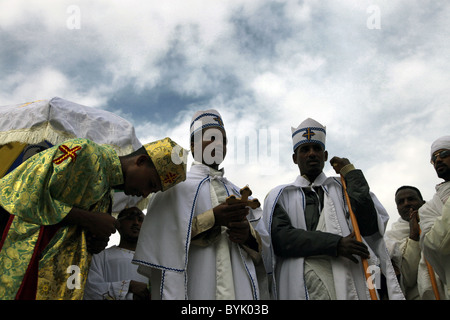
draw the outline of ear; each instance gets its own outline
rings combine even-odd
[[[292,155],[292,159],[295,165],[296,163],[298,166],[297,159],[297,154],[294,152]]]
[[[326,162],[328,159],[328,151],[325,150],[324,153],[324,161]]]

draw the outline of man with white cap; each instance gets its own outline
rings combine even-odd
[[[149,204],[147,215],[142,227],[133,262],[140,265],[137,271],[151,278],[152,290],[152,299],[177,300],[183,299],[194,300],[202,299],[207,300],[261,299],[262,291],[258,283],[258,267],[255,262],[260,262],[259,267],[263,269],[260,253],[260,238],[251,225],[252,221],[260,218],[262,212],[261,208],[249,209],[244,203],[230,204],[225,203],[227,196],[234,195],[240,198],[240,189],[224,177],[224,169],[218,169],[226,154],[227,137],[221,115],[218,111],[211,109],[204,111],[199,111],[193,116],[190,127],[191,137],[191,149],[195,161],[192,165],[185,181],[167,192],[154,195]]]
[[[273,299],[309,299],[313,300],[332,299],[370,299],[368,287],[373,284],[379,289],[379,272],[380,268],[387,279],[389,299],[404,299],[383,240],[383,234],[389,215],[371,192],[362,172],[354,168],[348,159],[335,157],[330,161],[336,171],[345,177],[352,208],[356,215],[364,244],[357,241],[351,224],[341,182],[335,177],[327,177],[322,171],[328,158],[328,153],[325,148],[326,128],[315,120],[308,118],[296,128],[292,128],[293,148],[293,162],[298,166],[300,174],[293,183],[279,186],[270,191],[264,203],[263,223],[259,223],[257,227],[263,241],[263,254],[265,266],[272,280],[271,291]],[[365,278],[360,258],[368,259],[368,263],[374,276],[370,285]]]
[[[105,248],[111,235],[120,224],[111,214],[113,190],[123,190],[125,194],[146,197],[152,192],[165,191],[186,178],[186,164],[177,159],[182,148],[169,138],[162,139],[145,145],[129,155],[119,156],[111,146],[98,144],[86,139],[79,138],[66,141],[33,156],[0,180],[0,208],[9,214],[8,222],[5,226],[0,246],[0,300],[20,299],[53,300],[78,300],[82,298],[91,259],[91,254],[99,252]]]
[[[420,244],[423,251],[423,256],[430,264],[438,276],[438,287],[443,286],[443,291],[440,298],[449,300],[450,296],[450,200],[450,136],[442,136],[433,142],[431,148],[431,162],[436,172],[438,177],[445,180],[436,186],[436,192],[432,199],[424,204],[419,210],[420,226],[422,231],[420,240]],[[428,293],[432,288],[419,288],[419,294],[424,295]]]

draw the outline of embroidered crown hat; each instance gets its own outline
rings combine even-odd
[[[166,138],[149,143],[144,145],[144,147],[151,158],[155,166],[160,178],[162,186],[162,191],[165,191],[186,179],[186,170],[187,156],[189,151],[183,148],[174,141],[167,137]]]
[[[190,128],[190,136],[194,135],[197,131],[204,129],[204,128],[217,127],[224,129],[224,125],[220,114],[217,110],[213,109],[202,111],[197,111],[192,118]]]
[[[315,120],[310,118],[307,118],[296,128],[291,127],[293,143],[293,150],[295,151],[300,144],[311,143],[316,143],[322,146],[325,151],[326,131],[326,127],[321,124]]]

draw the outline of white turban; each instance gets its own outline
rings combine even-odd
[[[450,136],[443,136],[434,141],[431,146],[431,156],[437,151],[443,149],[450,149]]]
[[[302,144],[309,143],[316,143],[322,146],[325,151],[326,127],[321,124],[313,119],[309,118],[301,123],[297,128],[291,128],[292,133],[293,145],[294,152],[298,146]]]
[[[210,110],[196,112],[192,118],[190,129],[190,133],[191,137],[196,132],[205,128],[218,127],[224,129],[224,125],[220,114],[217,110],[209,109]]]

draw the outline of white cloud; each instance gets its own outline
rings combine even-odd
[[[48,67],[44,67],[29,74],[15,74],[7,76],[4,80],[12,90],[10,91],[0,91],[0,101],[5,101],[0,105],[5,105],[21,103],[44,99],[50,99],[57,96],[65,98],[83,105],[95,107],[105,104],[105,97],[95,89],[90,90],[87,94],[83,94],[77,90],[77,85],[72,84],[70,80],[63,74],[59,71]]]

